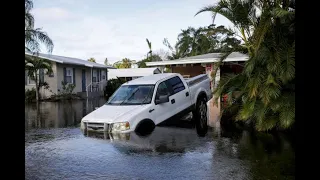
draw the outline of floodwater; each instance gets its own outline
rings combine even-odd
[[[25,179],[35,180],[42,179],[48,180],[55,179],[59,180],[64,179],[76,180],[93,179],[194,179],[204,180],[208,179],[212,180],[246,179],[250,180],[269,179],[294,179],[295,160],[295,153],[290,138],[282,134],[273,135],[261,133],[255,133],[233,129],[229,130],[222,128],[209,131],[205,137],[199,137],[194,128],[186,126],[157,126],[151,134],[143,137],[133,133],[121,135],[111,135],[104,133],[85,133],[80,130],[79,125],[81,118],[96,107],[105,104],[105,99],[88,100],[68,102],[42,102],[37,110],[36,104],[28,104],[25,108]]]

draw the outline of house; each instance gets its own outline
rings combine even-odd
[[[210,74],[214,68],[215,64],[220,61],[220,59],[223,54],[221,53],[209,53],[207,54],[194,56],[173,60],[162,61],[154,62],[146,62],[146,66],[153,67],[159,67],[163,71],[164,67],[170,70],[168,71],[174,73],[179,73],[186,78],[194,77],[200,74],[208,74],[211,79]],[[221,73],[239,73],[243,70],[244,62],[248,60],[248,55],[241,53],[237,52],[233,52],[223,61],[223,65],[218,69],[215,81],[219,82]]]
[[[43,87],[39,90],[42,98],[47,98],[62,91],[62,82],[75,85],[73,92],[84,97],[93,97],[103,95],[103,91],[106,85],[108,77],[107,69],[112,69],[113,67],[100,64],[80,59],[62,56],[45,54],[40,53],[35,56],[46,59],[52,62],[52,67],[53,73],[47,75],[40,71],[40,77],[39,79],[49,84],[48,90]],[[25,88],[28,89],[35,88],[35,82],[27,76],[27,71],[25,74]],[[25,52],[25,55],[34,56],[34,55],[28,52]]]
[[[113,79],[118,79],[116,78],[122,79],[125,81],[131,80],[134,79],[141,77],[150,75],[154,74],[158,74],[162,72],[157,68],[128,68],[126,69],[109,69],[108,72],[108,80]]]

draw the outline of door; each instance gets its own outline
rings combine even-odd
[[[171,101],[172,99],[171,95],[169,98],[169,102],[164,103],[160,104],[156,104],[154,109],[155,111],[155,123],[157,124],[162,122],[165,120],[166,120],[172,116],[173,114],[172,109],[173,111],[173,106],[174,106]],[[167,81],[163,81],[158,85],[155,97],[162,95],[170,95],[170,91],[167,85]]]
[[[82,92],[86,92],[86,73],[85,69],[82,69]]]
[[[173,105],[173,110],[175,111],[175,115],[176,114],[186,109],[191,106],[191,100],[190,95],[189,88],[185,86],[185,85],[180,78],[181,77],[176,76],[167,80],[168,81],[167,85],[168,84],[171,96],[174,99],[175,103],[171,105]]]

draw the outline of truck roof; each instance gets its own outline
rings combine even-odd
[[[160,80],[170,77],[176,76],[180,74],[177,73],[164,73],[160,74],[155,74],[151,75],[138,78],[127,82],[122,85],[130,85],[151,84],[155,84]]]

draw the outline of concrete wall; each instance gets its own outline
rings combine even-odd
[[[211,127],[215,127],[219,128],[220,127],[221,111],[220,101],[219,100],[217,104],[215,104],[214,99],[214,97],[207,102],[208,112],[208,125]]]

